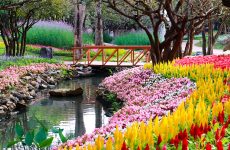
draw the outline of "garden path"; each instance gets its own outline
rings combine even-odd
[[[225,52],[224,53],[222,49],[214,49],[213,52],[214,56],[215,55],[230,54],[230,51],[229,50]],[[195,45],[200,41],[198,40],[194,40],[193,47],[193,52],[202,52],[202,47],[199,47]],[[186,41],[183,41],[182,46],[183,50],[184,49],[186,45]]]

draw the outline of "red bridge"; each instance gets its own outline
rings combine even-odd
[[[90,66],[139,66],[144,64],[145,63],[150,61],[150,46],[86,46],[82,47],[74,47],[73,50],[73,64],[78,63],[84,64]]]

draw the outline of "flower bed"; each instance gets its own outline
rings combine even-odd
[[[0,72],[0,91],[6,89],[8,87],[17,85],[19,82],[20,77],[21,77],[29,72],[37,73],[41,73],[48,69],[59,69],[64,67],[65,68],[66,66],[58,64],[51,64],[45,63],[41,63],[39,64],[35,64],[27,66],[17,67],[10,67]]]
[[[85,135],[58,148],[64,148],[86,149],[104,149],[108,150],[117,149],[127,150],[146,149],[144,150],[155,149],[180,149],[184,150],[191,149],[218,149],[216,150],[230,149],[230,130],[229,126],[230,122],[230,97],[229,99],[230,87],[228,84],[230,75],[229,66],[229,56],[219,56],[219,60],[217,56],[202,57],[186,58],[172,63],[158,64],[154,68],[155,75],[149,70],[144,70],[141,68],[136,68],[126,71],[121,72],[105,79],[103,85],[116,94],[120,98],[124,99],[126,105],[111,118],[109,125],[96,130],[90,135]],[[194,84],[188,79],[191,79],[196,82],[196,88],[188,98],[184,101],[194,87]],[[146,64],[143,68],[152,68],[150,64]],[[205,60],[202,64],[200,60]]]
[[[229,69],[230,67],[230,55],[211,55],[209,56],[204,56],[206,57],[201,56],[191,57],[187,57],[183,59],[178,60],[177,59],[176,64],[181,65],[192,65],[197,64],[195,65],[204,64],[214,64],[215,69],[216,68],[227,69],[225,68]]]

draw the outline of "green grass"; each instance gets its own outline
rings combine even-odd
[[[62,61],[72,61],[72,52],[68,50],[54,50],[53,53],[54,59],[56,59]],[[40,48],[31,46],[26,46],[26,51],[25,56],[29,55],[30,56],[39,57],[40,55]],[[0,55],[4,55],[5,51],[5,47],[3,42],[0,42]]]
[[[119,45],[150,45],[149,39],[148,38],[146,34],[147,33],[141,32],[138,32],[134,33],[127,33],[117,37],[114,40],[114,44]]]
[[[216,49],[223,50],[224,46],[225,45],[220,44],[222,43],[216,42],[215,46],[214,44],[214,49]],[[200,40],[199,42],[195,44],[196,46],[201,47],[202,47],[202,41]],[[208,41],[207,44],[208,46]]]
[[[57,48],[70,49],[74,44],[74,34],[72,30],[60,28],[58,27],[53,27],[39,26],[35,26],[29,30],[27,36],[27,44],[35,44],[48,46],[52,46]],[[92,44],[93,42],[93,35],[84,33],[83,36],[83,43],[86,44]]]
[[[57,59],[61,61],[72,61],[72,51],[66,50],[53,50],[53,53],[54,59]],[[26,55],[35,56],[39,57],[40,55],[40,48],[36,48],[32,46],[27,46]]]

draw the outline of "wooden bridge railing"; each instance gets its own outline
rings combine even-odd
[[[96,65],[100,65],[104,66],[110,62],[116,62],[117,67],[122,65],[122,63],[127,62],[134,66],[136,66],[140,61],[145,62],[149,62],[150,60],[150,54],[149,56],[151,46],[85,46],[83,47],[74,47],[73,50],[73,62],[74,64],[81,61],[81,62],[84,61],[86,65],[93,65],[94,60],[95,61],[100,62],[101,60],[101,63]]]

